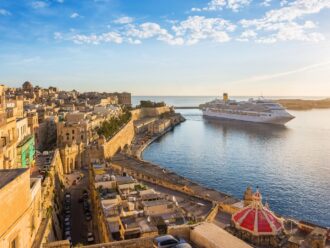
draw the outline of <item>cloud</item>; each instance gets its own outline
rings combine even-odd
[[[200,8],[193,8],[190,10],[194,12],[207,11],[214,11],[221,10],[226,7],[227,8],[231,9],[232,11],[237,12],[239,9],[249,5],[251,1],[252,0],[211,0],[207,5],[206,7]]]
[[[227,32],[231,32],[235,30],[236,26],[228,21],[221,18],[207,18],[203,16],[191,16],[177,25],[174,25],[172,28],[176,35],[177,36],[185,37],[187,41],[185,42],[190,45],[198,43],[201,40],[210,39],[216,42],[225,42],[231,40]]]
[[[54,34],[53,35],[55,40],[62,40],[63,38],[63,37],[62,33],[58,32],[54,32]]]
[[[155,38],[160,41],[162,41],[168,44],[173,45],[183,45],[184,41],[183,38],[179,37],[175,37],[166,30],[167,29],[161,28],[160,24],[150,22],[146,22],[136,27],[135,25],[131,25],[125,34],[130,38],[147,39],[151,38]]]
[[[141,40],[137,39],[128,38],[127,41],[130,45],[131,44],[138,45],[142,43]]]
[[[243,28],[252,29],[261,34],[259,39],[255,41],[259,43],[273,43],[277,41],[287,41],[291,40],[317,42],[324,40],[324,36],[320,33],[311,30],[318,26],[311,21],[300,22],[305,15],[315,14],[326,8],[330,8],[330,0],[296,0],[289,3],[284,2],[284,6],[278,9],[274,9],[266,12],[262,18],[248,20],[244,19],[239,22]]]
[[[255,31],[251,30],[244,30],[246,31],[242,32],[239,38],[236,39],[239,41],[241,41],[246,42],[257,37],[257,33]]]
[[[141,24],[137,26],[130,24],[125,36],[132,38],[136,38],[140,40],[153,38],[171,45],[182,45],[186,44],[191,45],[196,44],[202,40],[210,39],[215,42],[226,42],[230,40],[228,33],[235,30],[235,25],[231,24],[230,22],[220,18],[208,18],[201,16],[190,16],[185,20],[180,22],[176,22],[172,27],[171,32],[167,29],[163,28],[157,23],[148,22]]]
[[[114,23],[121,24],[128,24],[133,22],[135,20],[131,17],[126,16],[119,18],[115,20],[114,19]]]
[[[229,8],[236,12],[241,8],[249,5],[251,1],[252,0],[228,0],[228,8]]]
[[[271,4],[272,0],[263,0],[263,3],[262,1],[260,5],[265,7],[269,7]]]
[[[70,17],[70,18],[74,19],[80,16],[78,13],[75,12],[71,14]]]
[[[31,6],[36,9],[39,9],[44,8],[48,6],[48,3],[41,1],[35,1],[31,3]]]
[[[0,15],[5,16],[9,16],[12,14],[10,12],[5,9],[0,9]]]
[[[244,79],[233,82],[234,83],[245,83],[263,81],[270,80],[272,79],[290,75],[312,70],[320,68],[329,66],[330,65],[330,61],[326,61],[324,62],[318,63],[306,66],[296,69],[283,72],[276,73],[272,74],[260,75],[254,76]]]
[[[275,9],[266,11],[264,15],[260,18],[239,20],[235,23],[219,17],[208,17],[201,15],[189,16],[185,19],[168,21],[161,24],[154,22],[135,23],[133,17],[124,16],[112,21],[117,25],[107,26],[110,32],[101,31],[99,34],[78,34],[74,31],[67,35],[59,34],[54,35],[54,39],[61,40],[71,40],[78,44],[97,44],[110,42],[119,44],[123,43],[134,44],[141,44],[144,40],[151,39],[164,42],[170,45],[193,45],[203,41],[209,41],[219,43],[227,42],[233,39],[242,42],[252,41],[263,44],[270,44],[278,42],[292,41],[319,42],[325,40],[324,35],[317,31],[318,24],[310,20],[304,20],[305,15],[314,14],[319,12],[325,8],[330,8],[330,0],[293,0],[289,2],[281,1],[284,5]],[[236,12],[244,6],[247,6],[253,0],[211,0],[207,6],[207,10],[214,10],[224,8],[229,8]],[[270,4],[271,0],[263,0],[257,5],[264,4]],[[77,13],[73,13],[70,18],[75,18],[80,15]],[[203,8],[195,11],[203,11],[206,9]]]
[[[86,35],[76,34],[69,38],[71,40],[75,43],[78,44],[96,44],[94,45],[101,43],[112,43],[121,44],[123,41],[123,39],[119,33],[113,32],[109,32],[107,33],[103,33],[99,35],[91,34],[93,35]]]
[[[319,13],[322,9],[326,8],[330,8],[330,0],[296,0],[292,2],[291,1],[290,5],[277,9],[271,10],[266,13],[263,18],[257,19],[247,20],[243,20],[242,23],[245,26],[254,26],[261,27],[270,23],[274,23],[288,21],[292,21],[296,19],[305,15]]]

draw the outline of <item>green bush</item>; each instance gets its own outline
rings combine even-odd
[[[145,101],[141,100],[143,101],[140,101],[140,107],[164,107],[166,104],[163,102],[159,102]]]
[[[104,135],[106,139],[107,139],[111,138],[114,134],[118,132],[122,126],[126,124],[130,119],[131,118],[131,114],[127,109],[122,115],[118,117],[114,117],[108,120],[103,122],[100,127],[96,128],[98,135]]]

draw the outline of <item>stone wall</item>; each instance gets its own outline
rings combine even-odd
[[[208,221],[212,222],[215,218],[219,211],[219,209],[218,204],[214,203],[216,204],[213,204],[213,207],[210,211],[207,216],[206,221]]]
[[[170,111],[170,107],[166,106],[162,107],[152,108],[141,108],[140,111],[140,117],[144,118],[147,117],[156,117],[161,115],[162,114]]]
[[[54,152],[51,162],[50,169],[48,175],[45,179],[42,184],[42,215],[43,219],[37,235],[32,248],[37,248],[41,247],[45,243],[53,241],[62,239],[62,231],[59,218],[61,211],[61,204],[63,197],[64,193],[63,182],[63,177],[62,164],[59,151],[57,148]]]
[[[125,147],[125,145],[130,145],[133,139],[135,134],[134,129],[133,120],[130,120],[117,134],[104,144],[104,158],[109,158],[115,155],[117,152]]]
[[[29,170],[20,169],[21,171],[13,180],[9,182],[0,189],[0,248],[5,248],[10,247],[13,242],[16,244],[16,247],[31,247],[36,235],[41,222],[41,179],[30,179],[30,175]]]
[[[194,226],[195,225],[182,225],[178,226],[169,226],[168,229],[168,234],[182,238],[186,240],[190,240],[190,233]]]
[[[151,108],[146,108],[136,109],[131,111],[132,116],[130,121],[109,140],[102,139],[101,137],[97,142],[92,145],[88,147],[87,155],[89,163],[98,163],[103,161],[114,156],[118,151],[124,149],[124,147],[130,145],[135,135],[134,125],[134,121],[142,118],[151,117],[157,117],[162,114],[170,111],[170,108],[166,106],[167,107]]]
[[[140,239],[135,239],[122,241],[111,243],[96,244],[96,245],[85,246],[83,247],[94,248],[153,248],[153,239],[151,238],[138,238]]]

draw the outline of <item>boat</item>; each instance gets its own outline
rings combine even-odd
[[[225,119],[258,123],[272,124],[281,125],[285,125],[289,121],[295,118],[294,116],[287,112],[287,110],[280,104],[272,100],[261,98],[256,99],[251,98],[247,101],[242,101],[230,100],[227,93],[223,93],[223,99],[216,99],[210,102],[201,105],[203,116],[212,118],[221,119]]]

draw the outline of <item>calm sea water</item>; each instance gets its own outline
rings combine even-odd
[[[290,111],[296,118],[283,127],[279,127],[260,124],[252,124],[229,121],[216,121],[203,118],[200,110],[179,110],[185,117],[187,121],[183,123],[148,147],[143,154],[144,159],[154,162],[179,174],[196,181],[201,184],[235,196],[241,198],[245,189],[249,185],[260,188],[264,198],[268,200],[271,209],[280,214],[306,220],[321,225],[330,226],[330,110]],[[214,97],[174,98],[163,99],[173,105],[180,106],[195,106]]]

